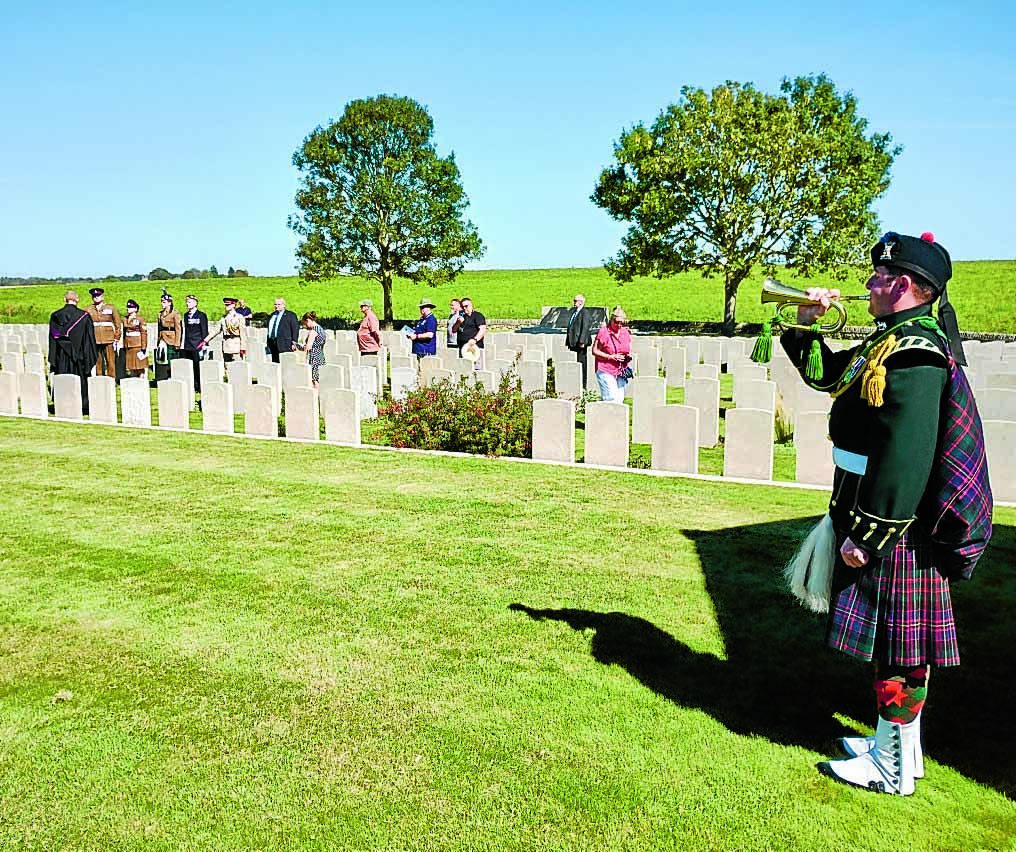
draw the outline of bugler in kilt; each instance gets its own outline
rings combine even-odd
[[[828,645],[852,656],[876,662],[875,686],[879,717],[875,736],[843,739],[849,758],[822,763],[821,770],[837,780],[883,792],[910,795],[924,771],[918,724],[927,692],[929,667],[959,665],[959,653],[949,587],[950,580],[969,578],[990,537],[992,506],[981,423],[970,387],[960,365],[964,363],[956,322],[945,288],[952,272],[949,254],[928,233],[919,238],[888,232],[872,250],[869,311],[876,319],[874,332],[858,347],[833,353],[813,324],[825,311],[830,293],[822,290],[807,291],[818,303],[799,306],[799,322],[812,331],[788,330],[780,341],[808,384],[833,396],[829,427],[836,467],[829,510],[838,550],[832,581],[827,628]],[[932,303],[940,298],[938,322],[932,315]]]

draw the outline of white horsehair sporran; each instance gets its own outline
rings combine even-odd
[[[790,591],[804,606],[816,613],[828,612],[830,600],[833,572],[836,561],[836,536],[830,516],[826,514],[823,518],[811,531],[795,555],[785,566],[784,575]]]

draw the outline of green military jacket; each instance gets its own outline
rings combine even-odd
[[[873,556],[887,555],[911,525],[928,484],[935,457],[943,395],[948,376],[948,356],[928,304],[877,319],[875,331],[859,346],[834,353],[816,333],[787,331],[780,342],[808,385],[835,397],[830,412],[829,430],[837,463],[829,512],[837,530]],[[810,350],[816,340],[821,349],[822,377],[809,380],[804,367]]]

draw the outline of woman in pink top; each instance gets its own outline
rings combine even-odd
[[[621,377],[631,359],[631,336],[627,326],[627,317],[623,309],[619,306],[613,309],[609,323],[598,331],[593,343],[592,350],[595,361],[596,377],[602,401],[624,402],[624,389],[628,379]]]

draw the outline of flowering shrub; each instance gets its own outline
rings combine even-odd
[[[533,419],[531,399],[522,394],[520,381],[513,373],[505,374],[496,392],[488,392],[481,386],[468,386],[464,377],[453,383],[447,379],[425,388],[411,391],[404,401],[379,400],[377,441],[393,447],[443,450],[495,456],[531,457],[532,451],[532,435]]]

